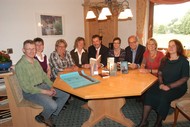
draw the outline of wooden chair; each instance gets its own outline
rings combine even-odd
[[[7,94],[12,118],[13,127],[45,127],[45,124],[41,123],[39,123],[35,120],[35,116],[42,112],[43,108],[40,106],[32,103],[24,99],[22,94],[22,90],[19,85],[18,78],[17,80],[16,74],[15,74],[5,77],[5,81]]]
[[[190,79],[189,77],[188,84],[188,89],[185,95],[182,97],[173,101],[172,100],[171,107],[175,109],[176,108],[176,104],[181,101],[186,100],[188,100],[190,97]],[[165,121],[163,122],[166,123],[173,123],[174,122],[174,118],[175,112],[171,113],[173,114],[170,114],[167,116]],[[178,121],[182,122],[183,121],[187,121],[187,119],[181,114],[179,114],[178,119]]]
[[[179,112],[189,120],[190,120],[190,97],[188,100],[184,100],[177,102],[175,110],[174,121],[173,127],[175,127],[177,122]]]

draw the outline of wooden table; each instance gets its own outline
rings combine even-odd
[[[82,127],[91,127],[106,117],[111,119],[125,126],[133,126],[134,124],[130,119],[126,118],[122,112],[121,108],[123,107],[126,102],[125,101],[125,97],[142,95],[157,79],[158,78],[150,74],[143,74],[141,73],[137,70],[129,70],[129,74],[121,74],[121,72],[117,72],[117,76],[112,76],[108,78],[104,79],[99,76],[92,76],[100,81],[100,83],[87,86],[75,89],[72,88],[62,80],[61,80],[59,76],[56,79],[53,85],[55,87],[62,90],[74,95],[75,95],[84,99],[88,99],[88,106],[91,112],[89,119],[85,122],[83,123]],[[89,75],[90,71],[86,69],[85,73]]]

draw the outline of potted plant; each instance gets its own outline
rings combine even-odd
[[[10,58],[9,54],[3,53],[5,52],[0,51],[0,71],[6,71],[11,67],[12,63],[11,59]]]

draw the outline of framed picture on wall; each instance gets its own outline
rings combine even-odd
[[[63,20],[64,20],[63,16],[59,15],[42,14],[36,14],[37,26],[37,32],[38,36],[46,36],[59,35],[63,35],[64,33],[64,31],[63,26],[64,28]]]

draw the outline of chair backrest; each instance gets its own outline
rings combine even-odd
[[[10,87],[12,91],[13,95],[15,99],[16,103],[17,104],[21,103],[24,98],[23,97],[22,90],[19,84],[19,82],[17,78],[16,74],[14,74],[10,76],[9,79]]]
[[[188,90],[187,88],[187,93],[190,94],[190,75],[189,76],[189,78],[187,82]],[[190,67],[189,68],[189,74],[190,74]],[[189,64],[190,66],[190,61],[189,60]]]
[[[42,108],[42,106],[40,106],[24,99],[22,91],[22,89],[19,84],[19,82],[15,73],[9,77],[9,80],[10,88],[14,97],[15,102],[18,107],[23,107],[27,106],[38,109],[38,108]]]
[[[187,92],[189,95],[190,93],[190,77],[187,82],[188,87]]]

